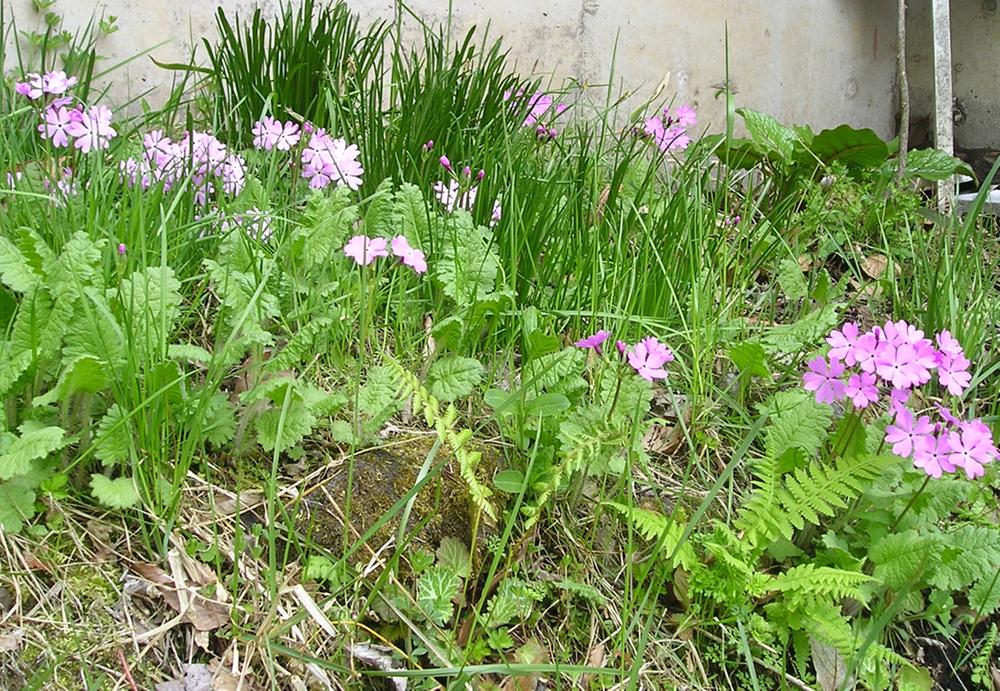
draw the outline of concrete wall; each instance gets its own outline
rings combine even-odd
[[[591,85],[606,84],[614,66],[615,83],[645,96],[666,79],[665,96],[676,93],[678,102],[694,102],[704,122],[718,129],[724,124],[724,104],[715,98],[716,88],[725,78],[724,35],[729,26],[731,75],[739,104],[765,111],[788,123],[807,123],[818,129],[845,123],[872,128],[885,137],[894,135],[894,81],[895,3],[885,0],[614,0],[452,0],[454,33],[489,23],[491,35],[503,35],[522,71],[550,75],[557,84],[567,77],[578,77]],[[102,43],[102,53],[115,61],[168,41],[151,52],[160,61],[185,60],[192,43],[213,35],[216,3],[151,0],[107,0],[101,3],[59,1],[58,7],[70,28],[84,24],[94,10],[117,16],[121,30]],[[124,67],[113,95],[119,103],[163,82],[166,76],[145,57]],[[449,0],[410,0],[409,6],[426,21],[444,21],[449,10]],[[364,17],[393,17],[393,0],[349,0],[349,5]],[[11,6],[22,28],[41,24],[28,0],[0,0]],[[223,0],[226,9],[250,11],[254,3],[249,0]]]
[[[958,114],[955,130],[956,146],[966,149],[1000,148],[1000,2],[996,0],[951,0],[954,92]],[[911,89],[911,105],[914,116],[929,115],[933,109],[933,54],[931,36],[930,0],[909,0],[907,31],[908,35],[908,73]]]

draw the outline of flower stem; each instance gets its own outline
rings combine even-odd
[[[911,498],[900,514],[893,523],[888,532],[893,533],[900,523],[902,519],[913,505],[918,497],[920,496],[931,480],[931,476],[927,475],[921,485]]]

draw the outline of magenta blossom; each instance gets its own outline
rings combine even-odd
[[[832,330],[826,341],[831,346],[828,357],[842,361],[847,366],[854,366],[857,362],[857,344],[860,336],[858,324],[851,322],[847,322],[838,330]]]
[[[642,377],[648,381],[652,382],[659,379],[666,379],[668,374],[663,365],[674,360],[674,356],[672,352],[666,345],[662,344],[654,337],[647,337],[627,351],[627,359],[630,366]]]
[[[451,172],[454,170],[449,158],[445,155],[442,155],[439,159],[440,165],[448,171]]]
[[[984,466],[997,458],[998,452],[994,444],[990,428],[977,419],[960,425],[960,431],[948,433],[948,441],[951,451],[948,460],[952,465],[963,468],[969,479],[974,479],[983,475],[985,471]]]
[[[30,100],[36,100],[42,97],[44,93],[44,81],[42,76],[36,73],[30,73],[25,75],[25,81],[15,83],[15,91],[19,94]]]
[[[123,256],[126,254],[127,250],[125,243],[119,243],[118,247],[117,248],[117,252],[119,256]]]
[[[829,362],[821,356],[807,362],[810,371],[803,375],[804,388],[808,391],[814,391],[816,402],[829,404],[842,399],[847,395],[845,383],[838,378],[843,374],[845,367],[837,360],[832,358]]]
[[[616,340],[615,346],[620,355],[625,356],[627,352],[628,348],[627,344],[621,340]]]
[[[371,264],[377,257],[388,257],[387,242],[385,238],[370,238],[364,235],[359,235],[351,238],[344,248],[344,254],[349,257],[355,260],[357,264],[364,266]]]
[[[410,245],[406,237],[402,235],[398,235],[391,241],[391,249],[393,254],[402,261],[403,264],[412,268],[416,273],[421,274],[426,273],[427,269],[427,265],[424,253],[420,249],[414,248]]]
[[[951,448],[947,434],[942,434],[936,435],[929,435],[921,438],[919,443],[913,454],[913,462],[915,467],[923,469],[928,475],[936,479],[940,478],[944,472],[953,473],[956,466],[950,461]]]
[[[579,340],[573,344],[577,347],[585,349],[592,349],[600,353],[601,351],[601,346],[611,335],[609,331],[604,330],[600,330],[588,337]]]
[[[863,373],[851,375],[848,380],[845,391],[847,397],[851,400],[854,407],[859,409],[864,408],[878,400],[879,396],[879,391],[876,385],[876,379],[874,375],[866,372],[861,372]]]
[[[893,445],[892,452],[897,456],[908,458],[913,454],[914,450],[927,443],[923,438],[933,434],[934,426],[927,415],[915,419],[913,413],[908,409],[904,407],[897,411],[894,423],[886,427],[885,441]]]

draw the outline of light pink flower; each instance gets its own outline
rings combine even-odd
[[[915,449],[926,443],[923,438],[933,434],[934,428],[928,416],[921,416],[915,420],[912,411],[904,407],[897,411],[894,423],[886,427],[885,442],[892,444],[892,451],[895,455],[906,458],[910,457]]]
[[[668,374],[663,365],[674,360],[674,356],[672,352],[666,345],[662,344],[654,337],[647,337],[628,350],[627,357],[629,365],[642,377],[648,381],[652,382],[659,379],[666,379]]]
[[[846,395],[846,386],[839,378],[843,373],[845,368],[838,360],[832,359],[828,362],[824,357],[820,356],[806,363],[810,371],[803,375],[804,388],[808,391],[814,391],[816,402],[831,404],[836,401],[843,399]]]
[[[67,77],[66,73],[61,70],[47,72],[42,78],[42,88],[45,93],[55,95],[59,95],[63,94],[69,89],[76,85],[77,81],[77,77]]]
[[[74,146],[84,153],[99,149],[107,149],[111,138],[117,137],[117,132],[111,127],[112,113],[106,106],[98,105],[90,108],[83,112],[79,120],[74,120],[66,129],[67,133],[75,139]]]
[[[833,330],[826,339],[827,343],[831,346],[828,356],[841,361],[847,366],[853,366],[857,363],[856,350],[860,332],[857,324],[853,322],[847,322],[838,330]]]
[[[310,188],[321,189],[331,184],[346,186],[354,191],[360,188],[364,171],[359,161],[360,152],[357,146],[347,144],[343,138],[332,138],[322,130],[317,130],[311,137],[309,142],[302,152],[302,177],[310,181]]]
[[[474,186],[462,191],[462,187],[457,180],[452,179],[446,184],[441,181],[436,182],[433,188],[436,197],[441,204],[450,212],[458,208],[467,210],[471,210],[475,203],[478,188]]]
[[[25,81],[15,83],[15,91],[19,94],[31,100],[36,100],[42,97],[44,90],[44,84],[43,79],[38,73],[30,73],[25,75]]]
[[[938,368],[938,378],[941,385],[946,387],[952,395],[959,396],[967,390],[971,382],[971,374],[967,371],[971,364],[969,360],[962,354],[951,355],[943,352],[939,353]]]
[[[383,257],[388,257],[387,242],[385,238],[370,238],[364,235],[359,235],[351,238],[344,248],[344,254],[349,257],[355,260],[357,264],[364,266],[371,264],[376,258]]]
[[[45,122],[37,127],[40,135],[43,139],[49,139],[54,147],[64,147],[68,145],[71,125],[83,117],[77,109],[68,110],[64,107],[57,108],[50,107],[45,110]]]
[[[401,260],[403,264],[412,268],[416,273],[421,274],[426,273],[427,269],[426,259],[424,253],[420,250],[411,246],[406,237],[401,234],[392,239],[391,245],[392,253]]]
[[[266,116],[252,127],[252,132],[254,136],[253,143],[256,148],[263,150],[270,150],[274,148],[281,151],[288,151],[300,142],[299,126],[292,121],[282,122],[277,120],[270,116]]]
[[[861,374],[855,374],[850,376],[847,383],[845,391],[847,397],[851,399],[852,403],[855,408],[864,408],[878,400],[879,395],[879,391],[876,385],[876,379],[874,375],[863,371]]]
[[[989,427],[977,419],[960,425],[960,431],[948,433],[948,441],[952,451],[947,460],[955,466],[963,468],[969,479],[974,479],[983,475],[985,471],[984,465],[992,462],[997,458],[998,452],[993,442],[992,432]]]
[[[588,337],[579,340],[573,344],[577,347],[585,349],[592,349],[600,353],[601,351],[601,346],[611,335],[609,331],[604,330],[600,330]]]
[[[918,445],[913,454],[913,462],[915,467],[923,469],[928,475],[936,479],[940,478],[944,472],[954,472],[956,466],[950,461],[951,448],[947,434],[940,434],[935,436],[929,435],[921,438]]]

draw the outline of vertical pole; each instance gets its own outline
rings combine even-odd
[[[896,181],[902,180],[906,168],[910,114],[910,108],[908,78],[906,66],[906,18],[907,0],[898,0],[897,21],[897,78],[899,93],[899,149]]]
[[[936,148],[950,155],[954,154],[952,68],[950,22],[950,0],[932,0],[932,15],[934,66],[934,103],[935,109],[934,128]],[[943,213],[949,212],[953,206],[954,188],[954,177],[938,183],[938,209]]]

